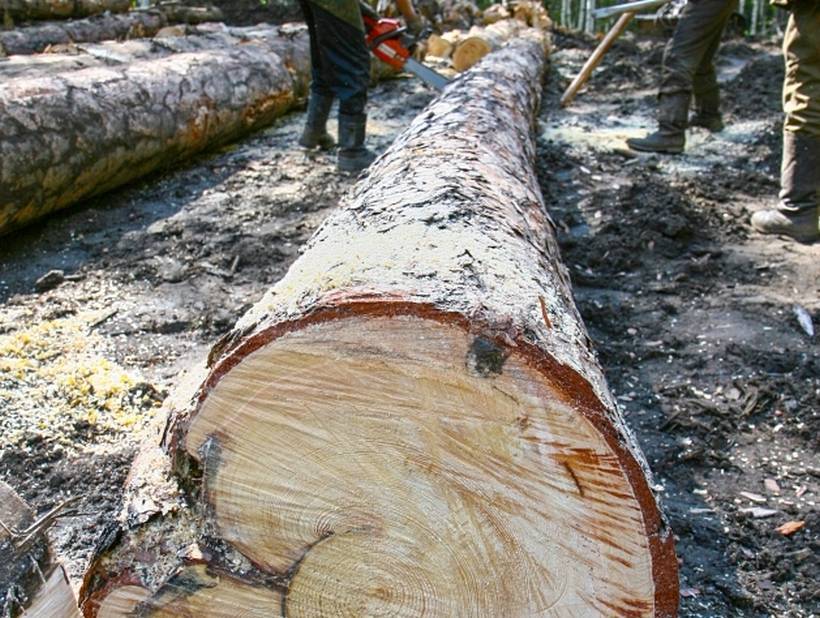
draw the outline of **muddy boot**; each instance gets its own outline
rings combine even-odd
[[[820,138],[802,133],[784,131],[781,176],[780,202],[776,209],[768,209],[754,213],[751,220],[753,228],[761,233],[785,235],[801,242],[815,242],[820,240],[820,232],[818,220],[820,210]]]
[[[720,101],[719,90],[714,90],[699,96],[696,93],[695,100],[695,112],[689,122],[690,126],[702,127],[712,132],[719,132],[723,130],[724,124],[722,120],[722,116],[719,110]]]
[[[658,122],[659,127],[657,131],[642,138],[632,138],[627,140],[628,147],[634,150],[644,152],[654,152],[672,154],[678,154],[683,152],[685,144],[685,134],[690,96],[686,94],[677,94],[673,95],[660,95],[659,101]]]
[[[350,115],[339,113],[339,148],[337,158],[337,170],[351,172],[358,172],[364,170],[375,160],[376,156],[373,152],[364,147],[367,115],[363,114]]]
[[[331,149],[335,146],[335,142],[330,134],[326,131],[326,126],[333,101],[332,96],[322,96],[311,93],[309,99],[306,123],[302,134],[299,140],[299,144],[303,147],[311,149],[318,147],[323,150],[327,150]]]

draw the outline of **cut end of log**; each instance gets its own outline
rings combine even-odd
[[[492,51],[492,47],[485,39],[473,36],[462,39],[452,53],[452,66],[458,72],[463,72],[475,65],[481,59]]]
[[[202,464],[204,494],[223,538],[265,572],[287,581],[282,602],[289,616],[336,615],[534,615],[550,608],[584,608],[583,614],[652,609],[656,598],[652,552],[644,527],[642,506],[617,455],[578,407],[519,352],[437,320],[408,316],[351,318],[320,323],[285,334],[249,353],[211,388],[189,426],[184,448]],[[251,609],[265,589],[248,596],[234,586],[236,608]],[[161,592],[149,602],[166,607]]]

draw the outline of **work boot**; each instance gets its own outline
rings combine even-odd
[[[376,155],[364,146],[367,114],[345,114],[339,113],[339,147],[337,157],[337,169],[346,172],[358,172],[367,168],[375,160]]]
[[[677,94],[673,95],[660,95],[659,99],[658,122],[659,127],[657,131],[642,138],[631,138],[626,141],[628,147],[634,150],[644,152],[654,152],[670,154],[678,154],[683,152],[685,144],[685,134],[690,96],[686,94]]]
[[[820,239],[820,231],[818,227],[818,219],[820,212],[820,138],[803,133],[783,132],[783,155],[781,171],[781,182],[780,201],[777,208],[755,212],[751,219],[752,227],[760,233],[785,235],[801,242],[814,242]]]
[[[719,132],[723,130],[724,125],[720,111],[720,98],[719,89],[713,88],[703,93],[699,93],[695,92],[694,101],[694,105],[695,111],[689,122],[689,126],[695,126],[705,128],[711,132]]]
[[[306,123],[302,134],[299,140],[299,144],[303,147],[311,149],[318,147],[323,150],[330,150],[335,146],[335,142],[330,134],[326,131],[326,126],[333,101],[333,96],[319,95],[311,93],[309,98]]]

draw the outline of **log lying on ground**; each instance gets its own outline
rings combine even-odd
[[[0,13],[14,20],[38,20],[65,19],[75,17],[86,17],[106,12],[117,13],[123,13],[129,11],[131,7],[131,0],[0,0]]]
[[[75,43],[87,43],[149,37],[153,36],[170,24],[197,24],[221,20],[221,11],[213,7],[190,7],[174,4],[161,4],[153,9],[145,11],[134,11],[127,13],[98,15],[83,19],[63,21],[47,22],[6,31],[0,31],[0,56],[40,53],[53,46]],[[190,33],[183,27],[183,34]]]
[[[545,60],[541,38],[515,41],[451,84],[390,147],[319,231],[286,276],[212,350],[207,367],[192,375],[193,393],[181,391],[154,443],[146,446],[131,470],[123,513],[86,575],[80,601],[85,616],[246,615],[309,616],[674,616],[677,602],[677,569],[672,536],[658,510],[643,456],[611,397],[575,306],[536,179],[533,130]]]
[[[72,618],[79,617],[75,598],[62,567],[55,562],[45,533],[53,520],[47,516],[41,520],[36,520],[33,511],[8,485],[0,480],[0,616],[6,617],[22,615],[27,618]]]
[[[5,233],[50,212],[118,186],[268,124],[304,98],[308,75],[308,42],[301,27],[291,36],[256,38],[245,44],[136,62],[122,66],[94,67],[64,74],[15,79],[0,85],[0,208],[0,233]]]
[[[249,42],[261,40],[267,48],[279,55],[295,80],[296,91],[302,96],[307,89],[310,64],[308,48],[309,42],[306,26],[299,24],[284,24],[280,26],[265,26],[239,28],[227,27],[221,24],[208,24],[200,26],[185,26],[184,31],[188,34],[150,39],[140,39],[121,42],[111,41],[56,46],[51,53],[28,56],[13,56],[0,59],[0,82],[22,78],[37,78],[62,74],[86,68],[111,66],[120,67],[139,61],[163,58],[175,54],[228,49]]]
[[[161,11],[135,11],[130,13],[100,15],[85,19],[57,22],[50,22],[8,31],[0,31],[0,55],[36,54],[42,52],[51,46],[63,44],[127,39],[153,36],[169,23]]]

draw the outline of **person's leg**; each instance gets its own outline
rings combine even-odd
[[[783,101],[786,118],[784,126],[780,200],[776,209],[762,210],[752,216],[752,226],[761,233],[783,234],[809,243],[820,239],[818,220],[820,213],[820,5],[807,2],[794,4],[784,39],[784,54],[786,66]]]
[[[641,151],[680,153],[684,150],[689,104],[691,99],[695,74],[717,39],[718,44],[723,30],[734,5],[732,0],[690,0],[684,8],[672,38],[667,45],[664,54],[661,83],[659,93],[658,120],[659,130],[647,137],[627,140],[628,147]]]
[[[711,131],[716,132],[723,130],[723,124],[720,111],[720,93],[714,59],[719,48],[723,30],[731,13],[727,13],[723,21],[723,27],[719,30],[715,31],[703,57],[693,76],[692,89],[694,100],[694,115],[689,121],[690,126],[698,126],[706,128]]]
[[[310,40],[311,72],[311,80],[306,123],[298,144],[306,148],[314,148],[319,147],[325,150],[331,149],[335,144],[333,138],[327,133],[326,126],[333,101],[333,92],[328,81],[327,76],[330,72],[324,64],[322,55],[319,45],[312,5],[306,0],[299,0],[302,11],[309,30]]]
[[[339,138],[338,167],[345,171],[358,171],[368,166],[375,157],[364,145],[366,130],[366,114],[367,92],[370,76],[370,55],[365,42],[364,33],[354,26],[314,5],[313,10],[316,22],[319,45],[323,55],[323,59],[331,69],[329,76],[329,83],[334,95],[339,101]]]

